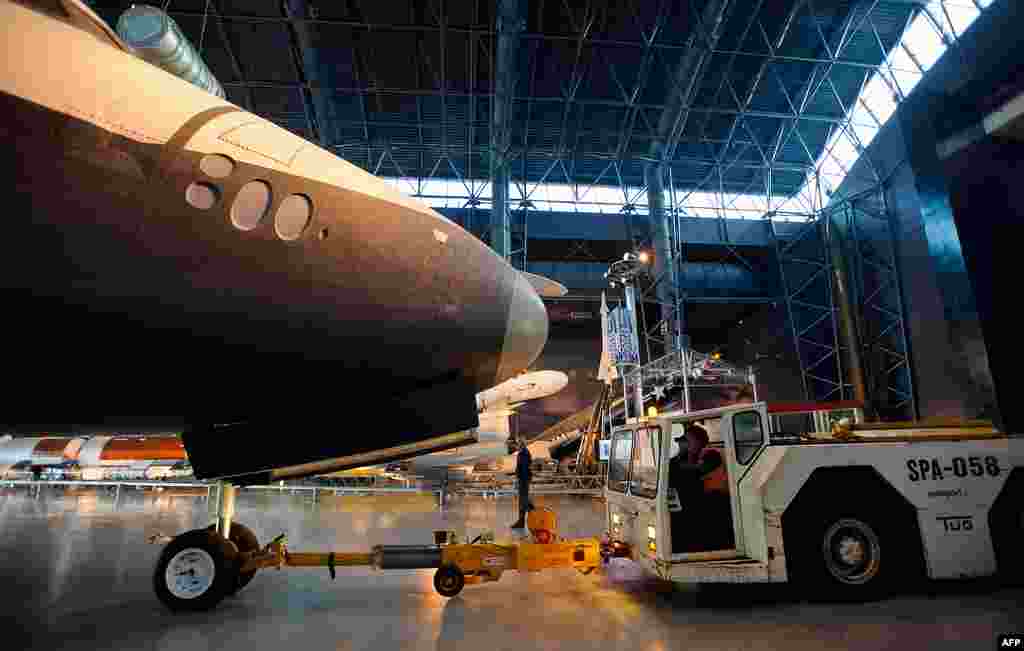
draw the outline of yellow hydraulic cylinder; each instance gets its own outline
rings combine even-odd
[[[286,552],[284,556],[285,565],[296,567],[328,567],[332,566],[339,567],[368,566],[373,565],[373,555],[369,553],[306,553]]]

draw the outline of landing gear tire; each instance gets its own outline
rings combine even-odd
[[[446,564],[438,568],[436,572],[433,580],[436,591],[443,596],[450,598],[459,594],[465,585],[465,577],[459,568],[451,564]]]
[[[230,529],[228,539],[234,545],[238,552],[253,552],[258,551],[260,547],[257,536],[247,527],[239,523],[232,523]],[[258,571],[253,570],[245,573],[239,573],[237,583],[233,588],[228,591],[228,596],[235,594],[251,582]],[[210,531],[215,531],[215,525],[211,525],[208,529]]]
[[[803,529],[797,558],[802,559],[794,579],[819,600],[869,601],[881,598],[890,593],[893,579],[904,561],[895,536],[888,536],[879,522],[858,514],[849,514],[815,521]]]
[[[154,589],[158,598],[172,611],[205,611],[213,608],[234,589],[238,581],[235,546],[216,533],[205,529],[187,532],[175,538],[163,549],[156,565],[153,577]]]

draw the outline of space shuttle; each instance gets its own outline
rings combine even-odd
[[[434,475],[438,471],[460,467],[472,468],[476,464],[493,462],[508,454],[508,442],[511,432],[510,419],[524,403],[552,395],[564,389],[568,383],[568,375],[559,371],[537,371],[520,375],[477,395],[477,403],[479,411],[479,424],[475,433],[477,442],[419,456],[399,464],[383,464],[363,469],[341,472],[340,476],[363,476],[367,475],[390,476],[396,467],[414,475]]]
[[[409,463],[410,471],[416,474],[426,474],[436,469],[458,466],[469,466],[497,459],[508,454],[508,440],[511,434],[510,419],[518,408],[528,401],[539,399],[555,394],[568,386],[568,377],[564,372],[550,370],[527,373],[511,379],[478,395],[479,423],[476,434],[478,442],[443,451],[416,457]]]
[[[5,317],[4,416],[14,430],[41,422],[82,431],[179,430],[197,478],[257,483],[382,463],[475,443],[481,415],[475,396],[522,373],[539,355],[549,335],[546,309],[531,281],[471,234],[424,204],[316,145],[138,57],[96,14],[78,0],[38,2],[0,2],[0,157],[7,171],[0,279]]]

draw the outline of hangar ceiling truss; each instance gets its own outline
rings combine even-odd
[[[203,55],[233,101],[308,138],[436,205],[491,207],[493,162],[509,165],[509,208],[562,209],[642,215],[647,211],[645,164],[661,164],[672,176],[666,208],[697,216],[805,218],[820,201],[815,192],[832,192],[849,173],[875,174],[871,163],[854,172],[852,164],[929,67],[981,13],[991,0],[631,0],[615,3],[538,0],[388,0],[371,4],[360,0],[165,0],[163,5],[194,43],[203,43]],[[97,0],[91,4],[113,25],[128,0]],[[498,43],[503,32],[514,40],[510,62],[499,67]],[[545,180],[552,188],[528,198],[519,188]],[[519,18],[499,25],[502,10]],[[505,108],[495,120],[496,96]]]

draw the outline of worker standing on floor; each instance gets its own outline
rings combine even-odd
[[[519,442],[519,449],[517,455],[516,471],[519,499],[519,519],[511,525],[511,529],[520,529],[525,527],[526,513],[534,508],[529,499],[529,485],[532,478],[532,459],[525,438],[520,437]]]

